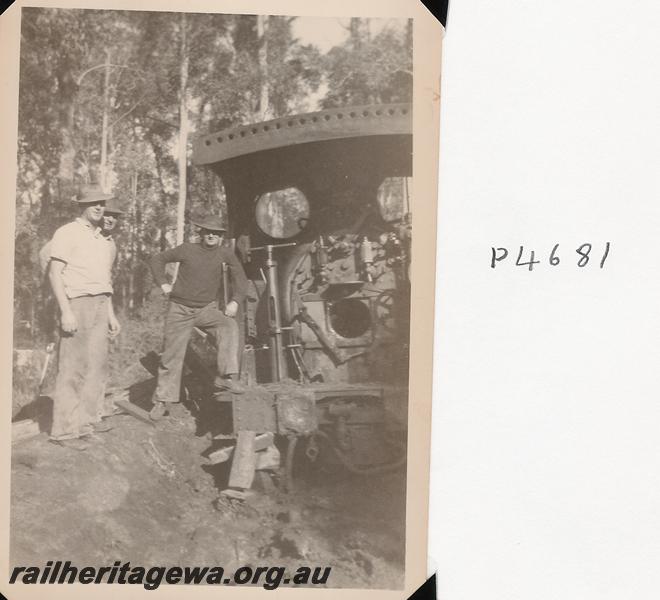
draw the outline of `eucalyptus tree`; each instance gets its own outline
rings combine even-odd
[[[358,18],[351,18],[348,26],[349,34],[345,42],[330,49],[324,58],[324,69],[328,91],[321,104],[325,108],[341,106],[388,102],[407,102],[412,100],[412,30],[410,22],[393,22],[386,24],[376,35],[372,34],[368,19]]]

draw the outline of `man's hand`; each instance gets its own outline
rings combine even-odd
[[[74,314],[71,310],[67,310],[62,313],[61,320],[61,326],[63,331],[68,334],[73,334],[77,329],[77,322]]]
[[[162,291],[165,296],[169,296],[172,290],[172,285],[168,283],[164,283],[160,286]]]
[[[121,326],[118,320],[114,314],[110,314],[108,317],[108,322],[109,336],[114,339],[120,332]]]
[[[228,317],[234,318],[236,316],[238,309],[238,304],[236,301],[232,300],[226,306],[224,312],[224,314]]]

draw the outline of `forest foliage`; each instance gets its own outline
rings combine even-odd
[[[295,17],[276,16],[22,8],[15,250],[15,322],[17,339],[46,339],[53,330],[53,312],[38,261],[38,251],[58,227],[76,216],[76,205],[71,200],[81,183],[98,183],[117,196],[126,212],[116,236],[119,252],[114,274],[116,307],[128,313],[142,306],[151,285],[145,262],[149,256],[184,239],[190,215],[200,212],[224,213],[222,184],[210,170],[191,167],[190,148],[195,136],[220,129],[322,108],[378,102],[411,101],[412,89],[412,22],[396,21],[374,28],[368,19],[352,18],[341,21],[346,31],[341,42],[326,51],[295,38]]]

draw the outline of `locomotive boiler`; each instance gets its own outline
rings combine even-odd
[[[219,397],[231,410],[232,428],[224,437],[230,445],[211,454],[211,463],[234,457],[230,485],[235,488],[250,487],[253,471],[269,461],[262,456],[269,447],[277,453],[273,440],[289,440],[284,463],[290,478],[294,458],[301,456],[310,462],[319,459],[341,464],[353,472],[369,473],[405,463],[405,427],[407,415],[410,304],[412,132],[411,107],[407,103],[338,108],[245,125],[202,136],[193,143],[193,164],[211,169],[219,176],[225,191],[228,237],[250,280],[250,292],[238,315],[241,332],[241,377],[248,386],[247,394]],[[193,360],[204,360],[204,345],[213,341],[198,335],[191,344]]]

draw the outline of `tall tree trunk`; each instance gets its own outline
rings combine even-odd
[[[260,87],[259,114],[260,120],[264,120],[268,119],[270,115],[269,94],[268,69],[268,31],[269,17],[266,15],[257,15],[258,56]]]
[[[160,189],[161,209],[161,215],[166,218],[168,216],[170,208],[170,198],[165,186],[164,179],[164,172],[162,151],[158,144],[158,141],[150,136],[148,140],[151,146],[154,157],[157,177]],[[167,233],[168,227],[165,219],[160,228],[158,242],[159,251],[163,251],[167,249]]]
[[[354,50],[358,50],[362,47],[365,36],[364,35],[364,28],[363,19],[359,17],[351,17],[350,20],[349,30],[350,34],[350,40]]]
[[[40,227],[50,228],[52,223],[53,213],[51,185],[52,177],[53,173],[46,169],[45,168],[41,180],[40,191],[38,196],[39,200],[39,205],[38,222]]]
[[[133,312],[135,305],[135,292],[136,288],[135,281],[137,273],[137,269],[138,261],[136,256],[138,243],[137,239],[139,223],[138,219],[137,202],[137,189],[138,175],[135,169],[131,175],[131,209],[129,213],[132,218],[129,228],[130,266],[128,300],[128,307],[129,311]]]
[[[138,194],[138,175],[136,171],[135,189],[134,187],[135,197],[134,226],[135,238],[135,252],[136,268],[133,272],[136,281],[135,286],[135,302],[137,308],[143,305],[145,293],[144,289],[145,287],[144,250],[144,241],[143,202],[142,196]]]
[[[58,177],[66,187],[70,189],[74,174],[75,149],[74,138],[75,98],[78,87],[72,73],[72,69],[67,60],[61,67],[57,75],[60,105],[59,110],[60,132],[62,143],[62,148],[60,152],[59,168]]]
[[[179,119],[178,165],[179,190],[178,195],[176,241],[178,245],[184,242],[184,232],[187,183],[186,173],[187,167],[187,146],[189,126],[189,121],[187,103],[187,94],[189,63],[189,54],[187,34],[187,18],[185,13],[181,13],[180,30],[180,60]]]
[[[101,151],[101,159],[99,173],[99,182],[103,190],[107,191],[108,182],[107,169],[108,143],[108,128],[109,110],[110,80],[110,60],[111,56],[109,50],[107,50],[105,63],[104,74],[103,105],[102,130]]]

